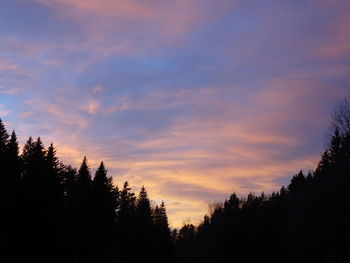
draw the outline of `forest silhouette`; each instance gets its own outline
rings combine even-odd
[[[152,206],[145,187],[136,195],[126,181],[120,189],[113,184],[102,161],[93,177],[86,157],[83,158],[80,168],[76,169],[59,161],[52,143],[46,150],[40,138],[29,138],[20,154],[16,133],[9,134],[0,119],[0,160],[1,182],[3,262],[66,262],[82,263],[99,262],[144,263],[236,262],[350,262],[350,102],[345,99],[335,110],[331,123],[331,132],[327,146],[318,163],[316,169],[306,174],[302,171],[293,176],[288,186],[268,195],[264,193],[258,195],[251,193],[246,197],[240,198],[234,193],[227,199],[213,206],[210,212],[199,225],[186,224],[179,230],[169,228],[165,204]]]

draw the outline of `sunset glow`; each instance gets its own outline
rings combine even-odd
[[[29,136],[41,137],[47,147],[52,141],[62,162],[78,167],[86,154],[90,167],[96,169],[102,160],[118,187],[127,180],[136,193],[144,185],[155,203],[165,202],[171,227],[179,227],[185,222],[199,223],[207,212],[209,203],[224,200],[234,191],[240,196],[253,192],[258,193],[276,191],[301,169],[308,171],[314,169],[323,149],[332,108],[345,96],[350,95],[350,0],[262,1],[245,1],[175,0],[171,1],[103,0],[29,0],[23,1],[1,0],[0,8],[0,116],[9,130],[15,129],[22,146]]]

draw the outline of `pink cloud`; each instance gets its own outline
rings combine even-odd
[[[102,0],[98,1],[92,0],[37,0],[38,2],[48,6],[57,12],[58,16],[63,19],[67,18],[71,19],[80,25],[80,29],[89,40],[89,45],[98,44],[94,49],[99,48],[103,54],[120,53],[136,53],[143,49],[147,46],[148,48],[166,44],[177,43],[181,41],[182,35],[200,26],[228,11],[228,7],[236,6],[239,1],[222,1],[220,5],[208,2],[204,3],[198,0],[155,1],[157,0],[142,1]],[[141,46],[136,44],[142,42]]]
[[[8,59],[4,58],[0,58],[0,71],[17,71],[19,70],[19,66],[18,64],[14,64]]]
[[[0,104],[0,116],[5,116],[11,112],[10,110],[5,109],[5,107],[4,106]]]

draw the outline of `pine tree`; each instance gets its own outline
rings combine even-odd
[[[8,173],[8,144],[9,136],[7,131],[1,119],[0,120],[0,166],[3,171],[2,173],[8,178],[10,176],[6,173]],[[6,186],[6,182],[5,180],[5,184]]]
[[[121,262],[131,262],[135,256],[134,244],[135,238],[134,238],[136,230],[135,229],[135,204],[136,200],[135,195],[131,190],[129,186],[128,182],[125,182],[122,189],[119,193],[118,203],[117,218],[117,232],[119,245],[118,246],[121,253]]]
[[[39,187],[42,183],[41,179],[44,177],[46,171],[46,152],[39,136],[34,143],[32,138],[30,136],[28,140],[24,146],[22,156],[23,161],[24,177],[25,181],[37,180],[39,181],[35,182],[39,184],[34,187]]]
[[[64,192],[62,184],[60,181],[60,172],[59,159],[56,155],[56,150],[52,143],[51,143],[46,153],[45,160],[46,165],[45,170],[46,175],[45,178],[47,191],[46,192],[48,206],[51,210],[50,213],[54,213],[57,218],[62,213],[63,203]],[[53,223],[58,225],[58,222]]]
[[[149,198],[146,190],[144,186],[142,186],[141,190],[137,199],[136,213],[138,220],[139,218],[143,225],[144,224],[150,225],[152,221],[152,211]]]
[[[77,183],[78,187],[84,188],[84,190],[89,191],[90,191],[91,185],[92,183],[90,169],[87,163],[87,159],[86,156],[85,156],[78,172],[78,176]]]
[[[18,154],[19,154],[19,149],[16,135],[14,131],[13,131],[10,138],[7,142],[5,152],[3,152],[3,158],[2,156],[4,162],[2,166],[4,176],[3,181],[5,187],[4,190],[6,192],[14,198],[17,198],[14,196],[18,195],[18,191],[20,186],[20,162]]]
[[[131,189],[129,186],[128,182],[124,182],[123,188],[120,192],[118,201],[119,205],[118,214],[118,220],[122,225],[128,222],[130,217],[134,215],[136,198],[135,199],[135,195],[132,191],[131,193]]]
[[[6,129],[0,117],[0,154],[4,153],[5,151],[6,153],[6,149],[9,137],[9,134],[8,134]],[[1,154],[0,156],[1,158]]]
[[[59,174],[59,180],[61,183],[63,188],[63,192],[65,203],[67,204],[72,201],[71,200],[73,188],[74,188],[78,177],[78,173],[76,168],[74,168],[70,165],[65,165],[62,163],[60,163]]]
[[[154,238],[153,242],[155,247],[155,251],[153,257],[155,262],[173,262],[173,249],[174,249],[171,237],[165,205],[163,201],[162,201],[161,205],[156,207],[154,210]]]
[[[292,180],[291,178],[291,183],[289,184],[288,189],[291,193],[295,193],[299,191],[303,190],[306,184],[306,178],[303,173],[303,171],[300,171],[297,175],[293,176]]]
[[[232,194],[231,194],[230,198],[224,202],[224,213],[228,215],[226,216],[232,216],[238,212],[239,210],[240,201],[236,194],[234,193]]]
[[[94,204],[95,214],[96,223],[100,233],[104,232],[104,235],[107,236],[108,232],[112,232],[116,219],[116,211],[117,201],[116,199],[117,195],[116,190],[112,182],[112,177],[107,177],[107,171],[104,166],[103,162],[102,162],[97,170],[94,178],[92,184],[92,195]]]
[[[16,133],[13,131],[11,135],[10,139],[7,144],[7,150],[5,158],[6,162],[3,166],[4,175],[3,179],[4,187],[3,191],[6,196],[5,200],[11,209],[12,210],[18,210],[20,193],[21,186],[20,163],[19,155],[19,150]]]
[[[93,204],[91,188],[92,184],[90,169],[88,165],[86,156],[85,156],[79,169],[77,179],[74,186],[72,190],[71,207],[72,225],[74,241],[72,242],[77,244],[76,255],[75,255],[80,261],[85,262],[89,262],[92,258],[92,246],[93,242],[92,238],[93,220]]]
[[[46,156],[46,160],[49,174],[52,176],[58,176],[59,172],[60,172],[59,163],[59,159],[56,155],[56,150],[53,145],[53,143],[51,143],[47,151]]]
[[[111,258],[112,254],[108,253],[106,249],[110,244],[115,233],[116,213],[117,198],[116,190],[112,182],[112,177],[107,177],[107,172],[102,161],[95,174],[92,184],[92,193],[94,213],[94,227],[93,231],[95,244],[94,247],[94,256],[97,261],[101,261],[103,257],[104,258]]]
[[[11,134],[10,141],[9,139],[8,146],[8,151],[11,156],[16,156],[14,157],[18,158],[19,152],[19,148],[17,138],[17,136],[14,130]]]
[[[342,152],[341,153],[342,147],[342,138],[338,129],[335,129],[334,133],[331,139],[329,147],[329,154],[330,162],[334,164],[335,163],[340,160]]]
[[[25,167],[26,166],[30,160],[31,157],[33,153],[34,143],[32,137],[29,137],[23,148],[22,154],[21,157],[23,159],[23,163]]]
[[[166,215],[166,210],[164,202],[162,201],[160,206],[156,206],[156,207],[154,211],[154,221],[155,225],[161,228],[169,230],[167,214]]]
[[[320,161],[319,161],[315,171],[315,175],[318,176],[322,176],[322,174],[326,174],[329,169],[331,165],[331,158],[330,158],[328,150],[325,150],[322,155]]]

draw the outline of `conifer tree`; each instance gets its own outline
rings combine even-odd
[[[131,193],[131,189],[129,186],[128,182],[125,182],[121,191],[120,192],[118,200],[119,205],[118,214],[118,220],[120,223],[122,225],[126,223],[130,217],[134,215],[136,198],[135,199],[135,195],[132,191]]]
[[[170,232],[166,210],[164,202],[162,201],[161,205],[156,207],[154,210],[154,238],[153,243],[154,241],[155,251],[153,257],[155,262],[172,262],[173,258],[173,249],[174,249],[171,237],[171,232]]]
[[[74,241],[73,244],[76,243],[77,247],[75,256],[82,262],[90,262],[93,258],[92,249],[91,247],[93,243],[92,237],[93,221],[93,205],[91,189],[92,183],[90,169],[88,165],[86,156],[85,156],[79,169],[77,179],[74,186],[72,190],[71,212],[72,216],[72,225]]]
[[[96,229],[102,239],[110,238],[110,236],[113,232],[114,225],[116,221],[117,195],[116,190],[112,182],[112,177],[107,177],[107,171],[104,166],[103,162],[102,162],[97,170],[94,178],[92,184],[92,193],[94,208],[95,219]]]
[[[65,165],[62,163],[60,163],[60,167],[59,172],[60,170],[59,177],[59,181],[61,182],[63,189],[63,191],[64,199],[67,206],[69,201],[70,202],[71,202],[72,192],[75,185],[78,177],[78,173],[76,168],[74,168],[70,165]]]
[[[136,212],[136,224],[135,228],[136,238],[135,242],[137,254],[135,254],[136,258],[134,259],[137,261],[143,261],[150,262],[154,256],[155,252],[151,244],[154,243],[154,234],[153,236],[154,229],[153,224],[152,211],[149,198],[146,190],[144,186],[142,186],[137,199]]]
[[[342,147],[342,138],[341,138],[339,130],[336,128],[330,142],[329,149],[329,156],[331,163],[336,163],[337,161],[341,161],[338,159],[341,158],[342,151],[341,153]]]
[[[140,221],[142,224],[150,226],[152,223],[152,211],[149,198],[146,190],[144,186],[142,186],[141,190],[137,199],[136,214],[138,219],[140,219]]]
[[[10,138],[7,142],[3,153],[1,154],[2,156],[1,162],[4,162],[1,166],[3,171],[4,176],[2,178],[4,187],[3,191],[9,199],[8,200],[10,203],[16,199],[17,199],[19,193],[20,183],[20,163],[18,153],[19,155],[19,149],[16,135],[14,131],[13,131]]]
[[[41,183],[40,178],[44,176],[46,166],[45,161],[45,156],[46,152],[39,136],[35,142],[34,142],[31,136],[29,138],[24,146],[22,155],[23,163],[23,167],[24,177],[25,181],[38,180],[40,181],[40,183],[35,187],[39,187]]]
[[[9,170],[9,166],[8,161],[9,161],[8,150],[9,136],[4,124],[3,123],[1,119],[0,120],[0,166],[2,170],[2,174],[4,174],[5,178],[2,178],[4,186],[7,187],[8,181],[9,180],[10,180]]]
[[[46,156],[46,160],[49,174],[51,175],[49,176],[58,176],[58,175],[60,171],[59,163],[59,159],[56,155],[56,150],[52,143],[51,143],[47,151]]]
[[[100,165],[96,172],[94,178],[92,182],[92,192],[94,219],[93,233],[94,237],[94,256],[96,260],[100,262],[105,258],[111,257],[113,253],[106,252],[108,247],[109,247],[115,232],[116,214],[116,203],[117,205],[116,197],[117,197],[115,189],[112,182],[112,178],[107,176],[107,172],[102,161]]]
[[[8,151],[11,156],[16,157],[17,160],[18,158],[19,152],[19,148],[17,138],[17,136],[14,130],[11,134],[10,141],[9,139],[8,146]]]
[[[120,250],[121,254],[120,258],[122,262],[133,262],[135,255],[134,240],[135,242],[135,206],[136,201],[135,194],[131,190],[129,186],[128,182],[125,182],[122,189],[119,193],[118,203],[117,218],[117,226],[118,246]]]
[[[77,182],[76,182],[78,187],[81,187],[81,190],[88,192],[91,190],[91,185],[92,183],[90,169],[87,163],[87,159],[86,156],[85,156],[78,172],[78,177]]]
[[[14,213],[19,211],[19,207],[21,188],[20,162],[19,155],[19,149],[18,144],[17,137],[14,131],[13,131],[7,145],[7,150],[5,159],[6,163],[2,166],[4,174],[3,180],[4,186],[3,191],[6,196],[5,200],[12,211]]]
[[[47,199],[48,204],[49,212],[55,216],[52,216],[58,219],[62,215],[64,191],[63,187],[60,181],[60,174],[59,159],[56,155],[56,150],[52,143],[51,143],[46,153],[45,160],[46,167],[45,172],[46,190],[47,190],[45,194]],[[54,220],[53,224],[57,225],[60,220]]]
[[[9,137],[9,135],[0,117],[0,154],[1,154],[5,153]],[[2,157],[1,155],[0,157]]]
[[[238,212],[240,203],[240,201],[236,194],[234,193],[232,194],[231,194],[230,198],[224,202],[224,213],[228,215],[226,216],[231,216]]]
[[[306,183],[306,179],[303,173],[303,171],[300,171],[297,175],[293,176],[292,180],[291,178],[291,183],[289,184],[288,189],[291,193],[294,193],[303,189]]]

